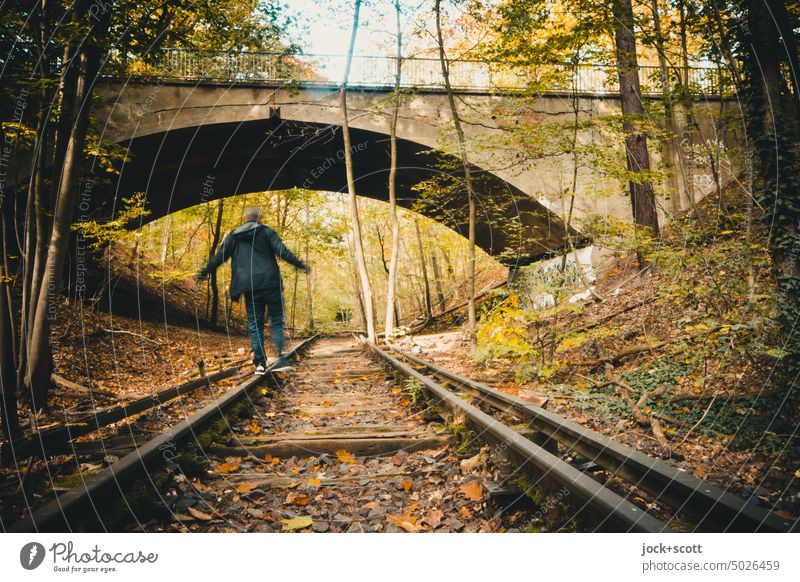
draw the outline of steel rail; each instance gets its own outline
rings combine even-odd
[[[68,453],[71,449],[71,441],[77,437],[89,434],[107,426],[166,403],[180,396],[188,394],[202,388],[210,387],[213,383],[237,374],[245,360],[241,360],[224,369],[138,399],[105,409],[93,412],[66,424],[42,431],[31,436],[0,444],[0,465],[38,455],[44,457],[52,455]]]
[[[456,393],[445,388],[428,376],[424,375],[377,346],[369,343],[371,350],[392,367],[407,376],[416,379],[436,397],[451,407],[463,413],[483,434],[488,435],[519,455],[525,463],[529,463],[551,479],[566,487],[589,507],[624,531],[656,533],[665,533],[674,531],[664,522],[652,516],[614,492],[594,480],[513,429],[460,398]]]
[[[613,440],[567,419],[521,399],[401,351],[390,345],[391,350],[418,366],[428,369],[434,375],[454,383],[476,395],[484,397],[487,404],[506,413],[511,409],[531,422],[535,429],[570,450],[574,450],[583,456],[656,497],[657,501],[676,508],[698,520],[698,527],[713,531],[750,532],[788,532],[797,530],[799,523],[778,516],[689,473],[658,459],[652,458],[633,448]]]
[[[277,382],[271,373],[261,376],[255,376],[239,385],[188,418],[162,432],[158,436],[44,505],[9,528],[8,533],[72,531],[71,523],[72,517],[89,515],[103,520],[97,509],[124,497],[123,485],[139,478],[142,474],[165,461],[164,451],[175,447],[191,437],[195,437],[213,421],[223,416],[227,410],[240,401],[253,389],[265,381]],[[293,360],[319,336],[315,335],[298,344],[286,355]]]

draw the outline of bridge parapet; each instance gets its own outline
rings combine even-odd
[[[292,54],[272,52],[213,52],[179,48],[163,48],[153,64],[136,63],[128,68],[131,75],[181,80],[259,83],[272,86],[288,84],[338,86],[345,66],[346,55],[310,54]],[[532,67],[524,74],[504,61],[458,59],[449,61],[451,86],[458,92],[502,92],[532,90],[542,93],[577,93],[581,95],[613,95],[619,92],[616,68],[600,64],[581,64],[576,66],[560,63]],[[388,56],[354,56],[348,86],[356,88],[386,88],[394,86],[397,58]],[[401,86],[405,89],[444,91],[444,84],[439,59],[422,57],[403,57]],[[673,81],[678,86],[681,79],[688,79],[688,89],[697,94],[718,95],[728,90],[730,82],[714,67],[690,67],[672,71]],[[643,95],[658,96],[662,93],[661,69],[655,66],[640,66],[640,79]]]

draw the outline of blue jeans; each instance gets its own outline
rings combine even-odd
[[[254,356],[253,361],[255,365],[266,365],[267,359],[264,347],[264,322],[265,308],[269,311],[272,339],[279,357],[283,352],[284,344],[283,298],[280,289],[268,289],[243,294],[245,304],[249,334]]]

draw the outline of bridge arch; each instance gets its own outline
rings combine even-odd
[[[116,195],[145,191],[151,220],[199,203],[239,194],[296,187],[328,191],[347,191],[342,139],[337,110],[327,103],[330,91],[323,96],[325,103],[311,108],[295,95],[286,107],[277,91],[261,91],[268,99],[260,101],[249,89],[248,108],[241,103],[222,102],[208,103],[205,87],[128,84],[105,89],[109,98],[100,111],[106,118],[106,138],[124,145],[130,155],[118,180]],[[476,244],[506,265],[524,265],[558,250],[565,243],[564,225],[559,217],[520,189],[492,173],[474,165],[479,202]],[[417,135],[416,139],[398,138],[397,203],[410,209],[419,196],[413,186],[446,171],[460,181],[459,160],[444,156],[448,170],[441,169],[442,156],[432,151],[437,133],[431,129],[409,128],[409,124],[428,126],[423,115],[401,121],[403,135]],[[357,98],[351,135],[354,170],[359,195],[388,201],[389,137],[382,119],[369,121],[370,112],[359,107]],[[466,236],[466,193],[445,205],[427,205],[421,212]]]

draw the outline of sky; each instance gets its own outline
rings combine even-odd
[[[298,38],[305,51],[310,53],[343,55],[347,51],[352,21],[353,2],[348,0],[285,0],[289,14],[307,28],[304,32],[298,25],[291,30],[292,36]],[[395,14],[392,0],[373,0],[362,5],[360,23],[355,50],[356,55],[382,55],[394,53],[395,37]],[[409,33],[414,29],[414,21],[432,12],[432,2],[423,0],[405,1],[402,4],[404,12],[401,22],[408,43],[414,42]]]
[[[317,69],[333,81],[341,81],[352,27],[353,0],[285,0],[288,15],[297,22],[289,31],[290,39],[300,45],[305,53],[324,55],[334,55],[339,58],[317,60]],[[358,58],[366,56],[394,56],[396,52],[396,24],[393,0],[372,0],[362,5],[350,79],[351,84],[366,80],[373,82],[380,80],[389,85],[393,82],[393,64]],[[403,31],[403,54],[408,55],[421,48],[434,46],[434,40],[430,33],[418,32],[426,26],[432,26],[432,0],[402,0],[401,27]]]

